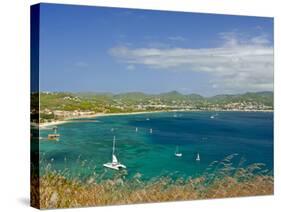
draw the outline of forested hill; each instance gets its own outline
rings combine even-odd
[[[211,97],[206,97],[196,94],[183,94],[175,91],[158,94],[147,94],[140,92],[133,92],[116,94],[110,93],[83,92],[79,93],[59,92],[40,92],[40,109],[42,110],[46,109],[53,110],[65,110],[69,111],[76,110],[90,110],[98,112],[115,112],[151,110],[166,109],[236,109],[260,109],[262,110],[273,109],[273,92],[268,91],[262,92],[248,92],[243,94],[229,95],[228,94],[218,95]]]

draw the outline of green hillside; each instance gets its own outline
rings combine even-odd
[[[170,91],[172,92],[157,94],[147,94],[139,92],[123,93],[119,94],[105,93],[96,93],[92,92],[82,93],[54,92],[50,93],[44,92],[40,93],[40,110],[57,110],[72,111],[76,110],[83,111],[108,112],[128,112],[132,111],[153,110],[156,108],[189,108],[193,109],[220,108],[224,109],[227,107],[243,107],[262,108],[273,109],[273,92],[251,92],[235,95],[218,95],[211,97],[205,97],[195,94],[184,95],[176,91]]]

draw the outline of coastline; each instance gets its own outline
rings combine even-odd
[[[180,110],[171,110],[169,111],[146,111],[134,112],[114,113],[97,113],[93,115],[88,115],[76,117],[66,118],[68,119],[58,121],[54,121],[45,123],[40,123],[39,125],[39,129],[43,129],[47,127],[52,126],[59,125],[71,122],[75,122],[75,120],[80,119],[95,118],[99,117],[114,116],[120,116],[125,115],[123,116],[130,115],[149,114],[155,113],[174,112],[274,112],[274,110],[190,110],[186,111]]]
[[[62,120],[60,121],[55,121],[44,123],[40,123],[39,125],[39,129],[43,129],[50,126],[59,125],[64,124],[72,121],[70,120]]]
[[[66,118],[68,119],[58,121],[54,121],[45,123],[40,123],[39,126],[40,129],[43,129],[50,126],[59,125],[71,122],[74,122],[79,119],[95,118],[99,117],[112,116],[131,115],[146,114],[156,113],[167,112],[172,112],[170,111],[143,111],[139,112],[134,112],[116,113],[97,113],[93,115],[88,115],[76,117]]]
[[[139,112],[133,112],[117,113],[98,113],[92,116],[94,117],[98,117],[111,116],[129,115],[133,115],[146,114],[156,113],[167,112],[173,112],[171,111],[143,111]]]

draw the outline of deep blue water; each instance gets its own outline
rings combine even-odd
[[[53,142],[43,138],[40,142],[40,156],[42,159],[42,167],[46,166],[46,163],[51,163],[53,169],[62,170],[66,168],[70,170],[71,174],[82,177],[89,176],[94,172],[98,173],[103,173],[105,169],[102,164],[111,161],[112,142],[113,136],[116,136],[117,156],[119,160],[127,166],[128,176],[133,176],[137,173],[140,173],[144,179],[149,179],[163,175],[165,176],[171,174],[184,177],[201,175],[212,161],[224,159],[226,156],[237,153],[237,161],[242,157],[246,159],[245,165],[253,163],[264,163],[268,169],[273,170],[273,113],[255,112],[219,112],[217,116],[213,119],[209,117],[215,113],[209,112],[164,112],[160,113],[133,115],[109,116],[95,118],[96,122],[91,119],[88,121],[67,123],[58,126],[61,137],[59,142]],[[50,129],[45,129],[40,131],[40,136],[44,138],[53,131]],[[174,155],[177,144],[183,156],[177,159]],[[197,152],[200,153],[201,160],[199,162],[195,160]],[[105,170],[110,173],[115,171]],[[149,133],[152,127],[153,133]],[[137,126],[138,132],[135,131]],[[113,132],[110,130],[114,128]]]

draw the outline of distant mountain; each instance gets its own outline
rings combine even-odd
[[[265,91],[263,92],[248,92],[243,94],[229,95],[218,95],[208,98],[208,101],[212,102],[210,103],[225,104],[233,102],[255,102],[261,104],[263,104],[269,106],[273,106],[273,92]]]
[[[211,97],[206,97],[196,94],[190,94],[186,95],[176,91],[169,92],[156,94],[147,94],[140,92],[132,92],[116,94],[110,93],[88,92],[71,93],[67,92],[44,92],[40,93],[40,105],[41,109],[74,110],[83,110],[106,111],[112,111],[116,112],[120,111],[124,111],[124,108],[128,108],[125,110],[137,110],[134,108],[143,108],[146,104],[148,108],[152,105],[165,105],[169,107],[173,107],[176,106],[184,108],[188,107],[189,108],[199,109],[204,108],[217,108],[235,107],[235,105],[241,105],[237,107],[260,108],[273,108],[273,92],[268,91],[260,92],[249,92],[242,94],[231,95],[227,94],[218,95]]]
[[[127,93],[123,93],[114,95],[114,98],[129,98],[127,99],[131,98],[133,99],[142,98],[147,96],[149,96],[141,92],[129,92]]]
[[[73,94],[79,97],[90,98],[94,96],[98,96],[111,97],[113,96],[113,94],[109,92],[77,92],[79,93],[75,93]]]
[[[159,96],[172,97],[181,97],[184,95],[177,91],[171,91],[169,92],[159,94]]]
[[[204,97],[200,95],[196,94],[190,94],[185,96],[191,101],[203,101],[204,99]]]
[[[158,95],[156,95],[154,96],[160,99],[161,99],[166,102],[169,101],[167,102],[172,101],[179,101],[186,100],[186,96],[176,91],[170,91],[172,92],[162,93]]]

